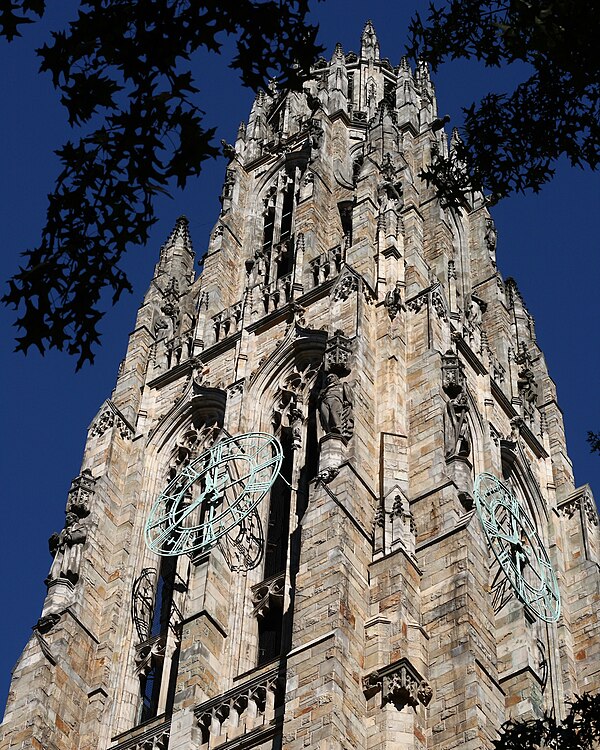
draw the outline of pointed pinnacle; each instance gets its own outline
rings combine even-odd
[[[374,27],[372,21],[369,19],[366,23],[361,36],[361,57],[372,60],[379,59],[379,45]]]

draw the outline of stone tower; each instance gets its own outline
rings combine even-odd
[[[163,246],[113,390],[89,428],[82,467],[68,494],[64,529],[49,540],[53,558],[41,617],[15,671],[0,739],[1,747],[52,750],[172,750],[250,749],[386,750],[488,748],[505,718],[531,718],[552,705],[561,716],[568,696],[600,689],[599,527],[589,486],[575,488],[554,386],[535,338],[533,321],[514,281],[502,279],[496,267],[496,232],[483,198],[475,193],[460,212],[445,209],[418,175],[435,153],[453,151],[437,118],[435,94],[426,64],[393,66],[381,57],[373,26],[366,24],[357,55],[337,46],[330,60],[320,59],[304,93],[260,92],[228,155],[220,212],[197,278],[187,220],[181,217]],[[256,505],[240,505],[244,480],[227,500],[219,478],[224,454],[246,432],[275,436],[280,464],[268,483],[253,482]],[[238,507],[238,522],[190,551],[194,513],[205,525],[210,502]],[[161,539],[164,549],[184,553],[157,555],[145,542],[147,519],[160,495],[173,525]]]

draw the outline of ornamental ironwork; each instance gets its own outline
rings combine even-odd
[[[172,556],[209,550],[222,538],[247,518],[269,491],[280,470],[283,454],[279,440],[265,433],[247,433],[221,441],[205,451],[177,474],[157,499],[146,522],[145,537],[147,546],[159,555]]]
[[[485,473],[477,476],[474,493],[477,511],[489,544],[513,591],[530,613],[547,622],[556,622],[560,615],[561,604],[557,580],[547,552],[528,513],[509,488],[493,475]]]

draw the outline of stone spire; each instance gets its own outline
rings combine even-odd
[[[248,125],[223,151],[228,156],[220,210],[196,281],[188,222],[181,216],[162,247],[154,278],[140,308],[113,394],[103,404],[88,433],[82,469],[69,492],[64,528],[50,538],[49,598],[14,673],[0,746],[85,750],[267,748],[421,748],[426,736],[429,750],[488,750],[489,739],[509,716],[531,717],[541,710],[562,710],[563,696],[600,688],[600,621],[594,598],[598,592],[599,522],[588,488],[575,489],[557,397],[523,301],[512,280],[504,284],[495,262],[496,232],[481,195],[466,196],[464,212],[448,211],[420,174],[434,150],[446,154],[445,118],[438,119],[428,67],[421,62],[414,77],[405,59],[396,71],[380,54],[371,21],[363,32],[360,57],[336,47],[330,62],[321,57],[302,92],[258,94]],[[484,526],[472,509],[487,498],[507,510]],[[551,544],[553,574],[541,541]],[[144,528],[160,544],[147,549]],[[565,615],[559,624],[558,593]],[[526,575],[516,587],[514,570]]]
[[[422,109],[426,111],[426,116],[431,120],[437,117],[437,105],[434,87],[430,77],[429,68],[428,64],[423,60],[419,60],[417,64],[416,72],[415,76],[417,88],[421,96]]]
[[[330,64],[328,82],[328,86],[330,95],[329,100],[329,110],[330,114],[340,110],[347,112],[348,99],[348,76],[346,66],[344,53],[341,44],[337,43]]]
[[[257,94],[253,104],[246,131],[246,135],[248,150],[246,154],[247,158],[254,158],[260,155],[260,147],[262,143],[268,136],[267,112],[269,100],[270,99],[265,92],[261,90]]]
[[[159,261],[155,270],[155,277],[161,274],[165,273],[169,275],[181,275],[188,276],[193,267],[194,253],[191,238],[189,232],[189,222],[186,216],[182,215],[176,220],[174,227],[165,243],[161,246]]]
[[[361,57],[367,60],[379,60],[380,54],[378,41],[372,21],[369,19],[366,23],[361,38]]]

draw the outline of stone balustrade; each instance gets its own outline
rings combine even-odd
[[[201,734],[201,750],[209,750],[258,728],[271,726],[274,721],[276,709],[283,703],[284,693],[284,679],[278,667],[261,674],[252,680],[236,687],[224,694],[197,706],[194,711]]]
[[[309,263],[312,279],[312,287],[315,287],[337,276],[340,272],[344,258],[344,254],[341,246],[337,246],[321,254],[315,258]]]
[[[243,315],[242,302],[240,301],[222,311],[213,317],[214,340],[217,342],[225,338],[238,332],[241,328]]]
[[[261,296],[264,307],[264,312],[269,313],[274,311],[291,301],[293,297],[293,277],[291,273],[285,275],[274,281],[261,287]]]
[[[159,724],[154,724],[145,729],[138,727],[133,732],[128,732],[125,738],[109,750],[167,750],[169,742],[171,725],[170,720],[164,722],[164,715],[162,720]]]

